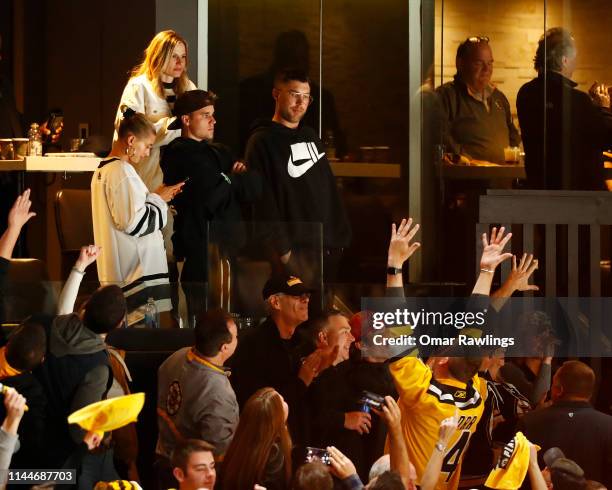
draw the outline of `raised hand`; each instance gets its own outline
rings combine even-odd
[[[36,212],[30,212],[30,208],[32,203],[30,199],[30,189],[26,189],[22,194],[17,197],[8,215],[8,227],[20,230],[24,226],[26,222],[34,216],[36,216]]]
[[[84,272],[86,268],[98,258],[103,248],[95,245],[88,245],[81,247],[80,254],[75,264],[75,268],[80,272]]]
[[[401,412],[399,407],[396,401],[390,396],[385,396],[385,403],[382,408],[381,416],[385,422],[389,429],[389,431],[397,430],[401,430]]]
[[[100,444],[103,438],[103,434],[93,431],[89,431],[84,435],[83,441],[87,446],[88,450],[96,449]]]
[[[397,228],[395,223],[392,224],[391,236],[389,245],[388,258],[388,266],[392,267],[401,268],[405,261],[422,245],[418,242],[410,243],[420,228],[419,224],[412,226],[413,222],[412,218],[407,219],[403,218],[401,222]]]
[[[458,424],[459,418],[459,412],[456,408],[454,416],[444,419],[440,424],[439,430],[438,441],[446,448],[453,434],[456,432]]]
[[[483,233],[482,238],[483,250],[480,262],[480,267],[482,271],[493,272],[498,265],[505,260],[513,256],[511,253],[503,253],[503,249],[512,236],[512,232],[505,235],[505,227],[500,227],[499,232],[495,226],[491,232],[490,240],[487,238],[487,234]]]
[[[330,457],[330,467],[332,474],[341,480],[343,480],[357,473],[355,466],[350,459],[335,447],[326,447]]]
[[[533,254],[528,254],[524,253],[518,265],[517,264],[516,256],[512,255],[512,269],[506,281],[513,291],[535,291],[539,290],[539,286],[528,284],[529,279],[533,273],[538,267],[538,260],[534,258]]]
[[[2,424],[2,429],[11,434],[16,434],[20,422],[26,409],[26,399],[12,387],[8,387],[4,389],[4,404],[6,412],[6,416]]]

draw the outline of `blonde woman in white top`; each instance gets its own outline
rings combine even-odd
[[[159,166],[160,148],[180,135],[180,130],[167,130],[168,125],[174,120],[171,112],[176,97],[186,91],[196,89],[195,85],[187,76],[187,42],[173,30],[166,30],[158,33],[146,48],[143,62],[134,68],[122,95],[119,108],[124,105],[145,116],[154,125],[156,136],[149,158],[144,158],[135,167],[137,172],[150,191],[157,189],[163,181],[163,176]],[[115,122],[115,130],[119,127],[122,117],[122,112],[118,109]],[[117,140],[117,131],[113,139]]]

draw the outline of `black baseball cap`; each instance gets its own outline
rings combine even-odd
[[[189,114],[202,108],[207,106],[212,105],[216,102],[217,96],[211,91],[197,89],[193,90],[187,91],[178,96],[175,102],[172,114],[177,117],[167,128],[173,130],[182,128],[182,123],[180,117],[184,115]]]
[[[312,293],[314,290],[306,286],[299,277],[293,276],[273,276],[265,283],[263,290],[263,297],[265,301],[267,299],[272,295],[281,293],[294,296],[299,296],[306,293]]]

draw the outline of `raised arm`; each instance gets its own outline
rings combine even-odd
[[[505,232],[505,227],[500,227],[499,232],[495,226],[491,232],[490,240],[487,238],[487,234],[483,233],[482,238],[483,250],[480,262],[480,273],[473,290],[471,294],[477,294],[489,296],[495,270],[500,263],[512,256],[512,253],[503,253],[503,249],[512,236],[511,232],[504,236]]]
[[[74,306],[82,279],[84,277],[86,268],[97,259],[101,252],[101,247],[94,245],[82,246],[80,254],[61,292],[58,304],[57,315],[71,314],[74,310]]]
[[[532,490],[547,490],[547,485],[538,464],[537,449],[535,445],[531,444],[530,447],[530,457],[528,469],[528,472],[530,483]]]
[[[411,465],[401,425],[401,411],[396,401],[391,396],[386,396],[384,405],[380,414],[388,428],[389,440],[390,469],[398,473],[401,477],[405,487],[410,489],[411,477]]]
[[[436,488],[441,470],[446,448],[451,438],[456,431],[459,417],[457,408],[454,416],[445,419],[440,423],[438,440],[434,448],[420,481],[421,485],[421,490],[432,490]]]
[[[11,209],[8,216],[8,227],[0,238],[0,257],[10,260],[14,248],[22,228],[36,213],[30,211],[31,203],[30,198],[30,189],[26,189],[22,194],[18,196]]]
[[[512,255],[512,269],[507,279],[498,290],[491,294],[492,299],[491,303],[498,312],[515,291],[539,291],[538,285],[529,285],[529,279],[533,273],[538,267],[538,260],[534,258],[533,254],[527,254],[525,252],[517,266],[516,256]]]
[[[387,267],[390,268],[399,269],[396,274],[387,273],[387,288],[399,288],[403,287],[402,266],[414,253],[421,245],[419,242],[410,243],[421,226],[418,223],[413,226],[413,222],[412,218],[404,218],[398,226],[392,222],[390,242],[389,245]]]

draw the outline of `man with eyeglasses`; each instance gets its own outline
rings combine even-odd
[[[294,443],[301,444],[305,442],[307,435],[307,421],[304,407],[306,390],[316,376],[331,363],[328,352],[319,349],[308,355],[310,343],[303,339],[297,327],[308,319],[308,304],[313,290],[307,287],[300,278],[293,276],[280,276],[269,278],[263,289],[263,296],[268,313],[266,320],[260,325],[247,331],[240,339],[238,348],[231,362],[232,374],[230,380],[235,390],[239,405],[242,407],[251,395],[262,387],[272,387],[280,393],[289,406],[288,426]]]
[[[504,148],[510,146],[519,146],[520,136],[512,121],[510,106],[506,96],[491,83],[494,61],[488,37],[469,37],[460,44],[457,50],[456,61],[457,72],[453,81],[444,84],[436,89],[445,114],[444,135],[445,152],[453,154],[454,163],[467,163],[472,160],[479,160],[497,163],[505,162]]]
[[[323,272],[325,282],[334,282],[343,249],[350,244],[351,230],[322,142],[313,129],[300,124],[313,100],[310,82],[306,74],[299,70],[291,69],[281,71],[277,74],[272,94],[275,101],[275,112],[272,120],[262,120],[257,123],[248,141],[246,152],[246,159],[249,165],[260,172],[264,179],[264,190],[262,196],[254,205],[254,220],[259,222],[264,245],[275,271],[300,275],[307,283],[314,284]],[[317,224],[322,224],[323,242],[323,271],[320,270],[320,228]],[[316,307],[321,308],[320,300],[313,297]]]

